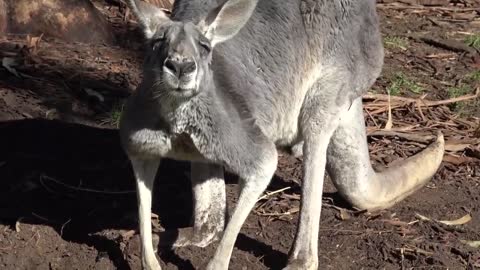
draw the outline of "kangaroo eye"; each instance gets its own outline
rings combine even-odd
[[[210,53],[212,49],[209,43],[204,41],[199,41],[199,45],[208,53]]]
[[[159,48],[166,39],[164,35],[163,34],[160,36],[158,36],[151,40],[151,46],[153,50],[155,50]]]

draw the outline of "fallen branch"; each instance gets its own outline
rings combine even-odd
[[[397,137],[412,141],[423,143],[428,143],[437,138],[433,135],[421,135],[409,133],[404,133],[391,130],[376,130],[366,135],[369,136],[386,136]]]
[[[472,48],[462,43],[452,40],[440,40],[427,37],[421,37],[418,39],[429,45],[443,49],[459,53],[464,53],[464,52],[473,54],[477,52]]]
[[[407,106],[405,105],[416,104],[418,108],[431,107],[445,105],[475,99],[480,97],[480,87],[477,89],[475,94],[466,95],[454,98],[444,100],[434,101],[430,100],[426,100],[422,98],[410,98],[394,96],[390,96],[390,105],[392,109]],[[370,112],[371,115],[382,113],[388,111],[389,107],[389,99],[388,95],[382,94],[367,94],[363,96],[363,100],[373,100],[373,103],[367,104],[363,108],[370,109],[376,109]],[[374,103],[380,101],[384,103]]]
[[[471,8],[451,7],[446,7],[426,6],[419,6],[417,5],[413,6],[407,5],[387,4],[377,4],[377,7],[381,9],[405,10],[409,9],[410,10],[427,10],[438,11],[436,10],[442,11],[461,12],[465,12],[480,11],[480,8]]]

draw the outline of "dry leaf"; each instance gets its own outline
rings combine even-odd
[[[29,35],[27,35],[27,44],[26,46],[30,53],[32,54],[36,54],[39,47],[40,42],[43,36],[43,34],[39,35],[41,36],[36,37],[32,37]]]
[[[468,223],[472,218],[470,214],[468,214],[458,219],[450,221],[437,221],[439,222],[448,225],[462,225]]]
[[[470,214],[468,214],[458,219],[450,221],[443,220],[439,220],[431,219],[427,217],[417,213],[416,216],[422,220],[429,221],[434,221],[447,225],[462,225],[468,223],[472,218]]]
[[[339,218],[344,221],[344,220],[348,220],[352,217],[351,216],[345,209],[341,208],[338,210],[340,211]]]
[[[131,230],[121,233],[121,236],[123,241],[127,241],[132,238],[135,234],[135,230]]]
[[[21,217],[16,221],[15,225],[15,229],[18,234],[21,230],[20,227],[21,221],[23,218]]]
[[[455,152],[462,152],[467,148],[471,146],[471,144],[449,144],[448,141],[445,145],[445,149],[446,151]]]
[[[451,163],[455,165],[460,165],[472,161],[472,158],[464,156],[459,156],[446,154],[443,158],[443,161]]]
[[[404,226],[408,226],[409,224],[406,222],[398,220],[379,220],[382,221],[388,224],[395,226],[404,227]]]
[[[300,211],[300,208],[298,207],[294,207],[292,208],[286,212],[288,213],[286,214],[294,214]]]
[[[431,221],[431,219],[420,214],[416,213],[416,217],[417,217],[421,220],[427,221]]]
[[[460,240],[461,243],[466,244],[474,248],[480,248],[480,241],[474,241],[464,240]]]

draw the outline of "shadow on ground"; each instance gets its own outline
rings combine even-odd
[[[0,122],[0,196],[0,223],[14,227],[17,221],[30,224],[39,224],[51,226],[65,240],[92,246],[101,252],[105,252],[118,269],[130,269],[117,240],[98,233],[107,230],[133,230],[137,229],[136,199],[133,175],[127,158],[120,146],[117,130],[96,128],[53,120],[32,119]],[[155,189],[154,212],[158,213],[163,227],[168,230],[188,226],[192,209],[190,185],[188,178],[189,168],[188,163],[165,160],[160,167]],[[239,249],[259,255],[271,254],[264,259],[267,266],[273,268],[284,264],[287,256],[256,240],[241,234],[237,242]],[[190,262],[179,257],[172,251],[167,250],[161,254],[163,259],[176,265],[182,269],[194,269]],[[227,182],[232,184],[237,178],[227,173]],[[281,182],[275,181],[276,185],[282,186]]]

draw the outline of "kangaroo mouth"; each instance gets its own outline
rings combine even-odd
[[[178,86],[173,89],[176,92],[182,92],[195,91],[195,89],[193,88],[184,87],[180,86]]]
[[[198,92],[195,88],[191,88],[175,87],[171,93],[172,95],[179,98],[191,98],[197,95],[198,93]]]
[[[176,94],[187,94],[192,92],[196,92],[196,85],[195,78],[192,76],[184,76],[178,77],[168,73],[164,73],[163,78],[164,78],[165,86],[170,89],[170,91],[175,93]]]

